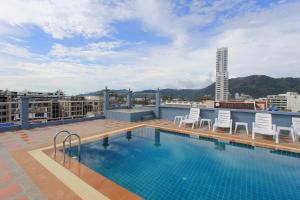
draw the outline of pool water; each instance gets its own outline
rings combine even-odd
[[[104,139],[87,143],[81,145],[81,163],[127,189],[146,199],[173,199],[219,199],[229,200],[242,199],[282,199],[287,200],[300,199],[300,158],[299,154],[294,154],[249,146],[210,139],[165,132],[157,129],[143,128]],[[72,147],[70,153],[76,155],[77,147]]]

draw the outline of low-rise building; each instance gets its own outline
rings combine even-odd
[[[187,101],[183,101],[176,99],[172,100],[168,100],[162,103],[165,105],[174,106],[180,106],[195,107],[203,107],[201,108],[207,107],[206,105],[201,102]]]
[[[250,110],[266,110],[267,106],[267,102],[265,101],[218,101],[220,102],[215,102],[215,108],[235,109]]]
[[[248,101],[253,99],[252,96],[242,93],[241,94],[239,93],[235,93],[235,100],[240,101],[244,101],[248,100]]]
[[[88,97],[81,96],[67,97],[63,93],[59,91],[54,93],[40,92],[29,92],[31,91],[17,92],[7,91],[0,90],[0,123],[14,122],[20,120],[19,100],[21,96],[29,96],[29,119],[34,122],[45,121],[58,120],[62,119],[75,118],[85,117],[98,115],[102,113],[102,98],[98,96]]]
[[[268,107],[276,106],[279,110],[286,111],[296,112],[300,112],[300,96],[298,93],[294,92],[287,92],[286,94],[270,95],[267,96]]]

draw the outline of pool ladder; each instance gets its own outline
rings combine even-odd
[[[77,154],[78,152],[77,158],[78,156],[78,161],[80,161],[80,150],[81,142],[81,138],[78,134],[72,133],[68,132],[70,131],[64,130],[62,131],[61,131],[55,134],[54,139],[53,137],[54,141],[54,158],[56,158],[57,147],[56,142],[58,135],[63,134],[61,133],[65,133],[68,135],[64,138],[63,143],[63,155],[64,155],[63,159],[63,163],[65,163],[65,150],[66,144],[65,144],[68,139],[69,142],[69,147],[70,149],[72,145],[71,144],[71,140],[72,136],[73,136],[77,137],[78,141],[78,150]]]

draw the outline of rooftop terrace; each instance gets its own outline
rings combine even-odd
[[[56,165],[49,163],[49,165],[44,165],[37,160],[35,156],[42,156],[41,152],[53,161],[53,138],[56,133],[62,130],[66,130],[80,135],[83,142],[93,139],[101,138],[119,132],[130,130],[139,127],[151,127],[173,132],[177,132],[195,137],[204,138],[212,138],[219,141],[225,141],[234,144],[245,144],[254,148],[259,147],[269,148],[283,154],[290,154],[298,157],[300,152],[300,141],[293,142],[287,134],[280,134],[279,144],[276,144],[273,139],[269,137],[257,136],[254,140],[243,131],[232,135],[221,131],[214,133],[208,130],[207,127],[192,129],[188,127],[179,127],[173,123],[174,117],[179,115],[183,116],[188,114],[190,108],[160,105],[160,99],[159,94],[156,94],[156,104],[154,105],[141,108],[127,109],[110,109],[104,97],[104,116],[100,116],[80,119],[72,119],[65,121],[60,121],[37,124],[29,123],[21,119],[21,124],[16,127],[10,128],[4,127],[0,133],[0,199],[85,199],[90,199],[93,197],[102,197],[99,199],[139,199],[139,197],[113,182],[98,174],[92,172],[84,166],[71,159],[63,165],[62,158],[62,154],[58,153],[56,160]],[[234,122],[242,121],[248,123],[250,130],[256,111],[242,110],[231,110],[231,116]],[[282,126],[291,126],[291,117],[300,117],[299,113],[275,112],[271,112],[273,119],[273,123]],[[218,109],[213,109],[203,108],[201,111],[201,118],[214,119],[217,115]],[[70,169],[71,173],[68,176],[68,180],[71,179],[77,184],[72,184],[64,179],[65,175],[58,175],[59,171],[53,171],[48,167]],[[27,124],[23,127],[22,122]]]
[[[0,134],[0,170],[0,199],[10,198],[15,199],[78,199],[82,198],[74,188],[65,185],[65,183],[50,172],[30,155],[29,151],[35,149],[49,146],[52,146],[54,134],[61,130],[68,130],[79,134],[83,139],[95,136],[100,137],[104,135],[126,130],[141,126],[148,126],[170,131],[174,131],[201,137],[215,138],[222,141],[228,141],[241,143],[280,150],[295,152],[300,152],[300,142],[293,143],[290,138],[284,135],[280,136],[280,143],[276,144],[269,138],[257,137],[254,141],[244,133],[232,135],[222,132],[214,133],[210,132],[205,128],[201,129],[179,128],[170,121],[164,120],[151,120],[140,122],[130,122],[102,119],[97,120],[81,122],[70,124],[45,127],[26,130],[8,131]],[[138,199],[138,197],[117,185],[112,183],[106,179],[102,177],[102,181],[95,183],[94,180],[82,165],[69,163],[63,167],[69,168],[75,174],[88,182],[100,193],[111,199],[130,199],[134,198]],[[51,151],[48,151],[48,155],[52,156]],[[58,157],[58,163],[62,164]]]

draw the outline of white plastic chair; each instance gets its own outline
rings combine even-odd
[[[187,115],[184,119],[180,121],[179,127],[180,127],[184,124],[192,124],[192,129],[193,127],[194,129],[195,125],[198,125],[200,120],[200,109],[198,108],[191,108],[190,111],[189,115]]]
[[[218,118],[215,118],[215,122],[213,126],[213,132],[215,132],[217,128],[229,128],[229,133],[232,134],[232,123],[231,114],[230,110],[219,110],[218,113]]]
[[[274,123],[272,126],[272,115],[268,113],[256,113],[255,118],[255,122],[253,122],[252,127],[252,137],[253,141],[255,139],[255,135],[256,133],[264,135],[269,135],[275,137],[275,142],[278,143],[279,143],[279,135],[277,131],[276,130],[276,126]]]
[[[292,123],[293,133],[294,131],[296,141],[300,140],[299,139],[300,133],[300,118],[297,118],[293,117],[292,119]]]

